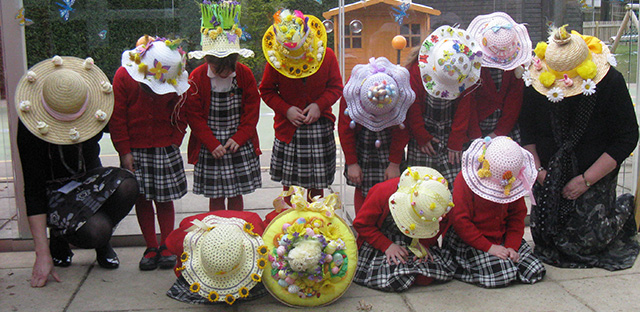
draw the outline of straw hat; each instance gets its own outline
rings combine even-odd
[[[262,46],[265,57],[271,66],[283,75],[290,78],[304,78],[314,74],[320,67],[325,57],[327,38],[327,34],[323,24],[317,17],[310,15],[305,15],[301,12],[296,10],[292,12],[287,9],[278,11],[274,15],[274,22],[273,26],[268,28],[264,35],[262,42]]]
[[[263,238],[269,250],[269,263],[263,276],[265,288],[277,299],[288,306],[307,307],[327,305],[341,297],[351,284],[357,266],[357,246],[354,235],[349,226],[333,211],[340,208],[340,201],[335,193],[322,198],[316,198],[307,203],[303,188],[293,187],[278,197],[290,196],[293,207],[281,213],[270,222],[263,234]]]
[[[467,30],[481,47],[483,52],[482,65],[486,67],[498,68],[506,71],[514,69],[523,64],[527,64],[531,61],[532,48],[532,44],[526,27],[522,24],[518,24],[507,14],[503,12],[495,12],[487,15],[480,15],[473,19]]]
[[[180,96],[189,89],[188,74],[185,68],[185,54],[179,46],[179,40],[172,41],[162,38],[151,40],[144,44],[139,45],[135,49],[122,52],[121,64],[135,81],[142,83],[150,87],[155,94],[161,95],[171,93],[176,93]]]
[[[406,117],[406,113],[415,99],[415,94],[409,84],[410,76],[408,70],[401,66],[395,65],[385,58],[381,57],[377,59],[371,58],[366,65],[356,65],[353,69],[349,80],[344,88],[343,95],[347,104],[346,114],[355,122],[375,132],[380,131],[389,127],[402,124]]]
[[[463,91],[476,83],[479,79],[482,62],[482,52],[479,46],[467,31],[445,25],[436,29],[423,42],[419,52],[419,66],[423,84],[427,92],[433,96],[444,99],[453,100],[460,96]]]
[[[416,238],[421,239],[434,237],[440,230],[439,222],[444,215],[453,207],[452,196],[448,188],[448,183],[444,177],[437,171],[431,168],[415,166],[407,168],[403,173],[400,178],[397,191],[389,198],[389,206],[391,214],[396,224],[403,234],[412,238]]]
[[[84,142],[99,133],[106,125],[113,111],[114,97],[109,80],[99,67],[94,65],[94,61],[90,58],[84,59],[73,57],[66,57],[54,56],[53,58],[42,61],[33,66],[18,82],[15,98],[19,118],[31,133],[43,140],[50,143],[62,145],[68,145]]]
[[[538,92],[548,97],[550,101],[555,102],[561,101],[565,97],[573,96],[581,93],[587,95],[595,93],[596,84],[601,81],[608,71],[611,65],[615,63],[615,59],[605,44],[596,37],[582,35],[575,31],[567,33],[565,25],[552,31],[547,43],[539,42],[534,51],[536,56],[523,77],[527,85],[533,85]]]
[[[219,2],[211,0],[208,4],[200,3],[201,15],[201,25],[200,30],[202,51],[192,51],[188,53],[189,58],[201,59],[207,55],[223,58],[231,54],[236,53],[246,58],[254,56],[254,52],[245,48],[241,48],[239,43],[241,39],[242,33],[239,23],[242,7],[239,1],[224,0]]]
[[[201,221],[193,220],[194,226],[188,229],[184,241],[184,251],[180,258],[182,265],[179,269],[189,285],[190,292],[197,293],[213,302],[225,302],[232,305],[236,299],[247,297],[250,291],[261,279],[262,272],[267,262],[265,258],[268,251],[261,237],[252,231],[254,225],[238,218],[225,218],[213,215],[209,215]]]
[[[466,183],[475,194],[487,200],[498,203],[510,203],[521,198],[530,192],[537,176],[537,172],[532,154],[523,148],[510,138],[505,136],[501,136],[494,138],[476,139],[462,155],[462,173]]]

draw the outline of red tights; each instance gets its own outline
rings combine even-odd
[[[228,202],[228,210],[243,211],[243,196],[238,194],[237,196],[229,198],[222,197],[218,198],[210,198],[209,205],[209,211],[226,210],[225,203],[226,198]]]
[[[145,199],[144,195],[140,195],[135,204],[136,215],[145,241],[148,248],[157,248],[161,245],[164,245],[166,237],[169,235],[174,228],[175,216],[174,209],[174,205],[172,201],[166,202],[159,202],[147,200]],[[161,237],[160,243],[159,245],[156,236],[154,212],[153,203],[155,203],[157,217],[160,229]]]

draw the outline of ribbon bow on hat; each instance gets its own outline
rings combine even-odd
[[[491,30],[495,33],[499,31],[501,29],[509,30],[514,26],[511,24],[506,24],[502,25],[495,25],[491,27]]]

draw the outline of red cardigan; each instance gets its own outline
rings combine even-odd
[[[527,212],[524,197],[507,204],[495,203],[475,195],[468,186],[461,172],[454,181],[453,198],[455,206],[449,213],[452,226],[463,241],[474,248],[487,252],[492,244],[501,245],[518,251],[524,234],[525,220]]]
[[[210,215],[214,215],[226,218],[238,218],[250,223],[254,226],[253,232],[257,234],[262,235],[266,227],[266,226],[261,219],[258,214],[252,212],[228,210],[220,210],[216,211],[203,213],[187,217],[182,220],[179,227],[171,232],[166,239],[166,244],[167,248],[171,253],[180,257],[184,250],[184,239],[187,233],[186,230],[194,224],[190,222],[196,219],[201,220]],[[182,265],[181,261],[177,261],[176,268]],[[180,276],[180,271],[175,271],[176,275]]]
[[[288,78],[281,74],[267,62],[260,86],[260,91],[262,98],[268,106],[272,108],[275,113],[274,120],[275,138],[288,144],[292,139],[297,128],[286,117],[288,109],[293,106],[305,109],[308,104],[315,103],[319,106],[322,115],[335,123],[335,117],[332,113],[331,107],[342,95],[343,85],[336,57],[332,49],[327,48],[325,57],[319,69],[309,77],[298,79]]]
[[[355,164],[358,161],[356,148],[357,144],[356,141],[357,133],[362,130],[363,126],[357,123],[355,129],[351,129],[350,124],[352,120],[350,116],[343,114],[347,106],[346,100],[342,97],[340,103],[340,113],[338,124],[338,132],[342,149],[345,155],[347,165]],[[393,126],[391,142],[388,161],[399,164],[402,160],[402,157],[404,153],[404,149],[409,140],[409,136],[407,128],[401,129],[397,126]]]
[[[390,210],[388,204],[389,197],[397,191],[397,186],[400,178],[398,177],[374,185],[369,192],[362,206],[353,222],[353,226],[358,234],[357,241],[359,248],[365,240],[372,246],[384,253],[393,242],[380,231],[383,222],[389,214]],[[441,233],[438,233],[435,237],[428,239],[421,239],[420,242],[425,246],[429,247],[437,245],[437,239]],[[440,224],[441,232],[446,226],[446,216]]]
[[[211,129],[207,124],[211,103],[211,81],[207,74],[209,65],[205,63],[196,68],[190,75],[190,81],[192,85],[190,94],[186,105],[189,125],[192,132],[189,139],[188,152],[188,162],[191,164],[196,164],[198,160],[201,144],[205,145],[209,151],[215,150],[221,143],[215,137]],[[235,71],[238,87],[243,90],[242,97],[242,114],[240,118],[240,124],[236,132],[231,138],[242,147],[249,139],[253,143],[256,156],[261,154],[256,126],[259,118],[260,100],[256,82],[252,72],[247,66],[237,62]]]
[[[424,145],[434,137],[426,130],[423,117],[426,106],[427,94],[421,78],[418,62],[414,62],[409,68],[410,76],[410,83],[413,90],[416,94],[416,99],[409,109],[405,123],[408,127],[412,137],[417,141],[418,145]],[[473,117],[473,103],[469,94],[474,88],[469,88],[457,99],[456,110],[454,116],[451,130],[447,144],[448,149],[458,151],[462,151],[463,144],[470,140],[470,136],[468,134],[469,124]]]
[[[109,128],[114,147],[121,156],[130,153],[132,148],[166,147],[173,144],[180,146],[182,142],[187,124],[184,109],[180,109],[176,125],[172,124],[171,117],[175,107],[181,98],[175,93],[160,95],[151,94],[142,90],[138,82],[132,78],[124,67],[120,67],[115,74],[113,86],[115,101],[113,113],[109,123]]]
[[[500,90],[497,90],[489,69],[483,67],[481,71],[481,79],[482,83],[473,92],[471,98],[475,103],[471,109],[473,121],[470,126],[470,130],[472,134],[471,138],[477,138],[482,135],[479,124],[492,114],[498,109],[502,109],[502,114],[494,131],[497,136],[504,136],[509,134],[513,129],[518,120],[523,100],[524,82],[516,77],[513,70],[503,72],[502,80]]]

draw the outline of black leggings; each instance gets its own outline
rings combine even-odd
[[[115,227],[131,210],[138,196],[138,184],[135,178],[126,178],[121,183],[114,193],[108,198],[95,214],[88,219],[84,225],[73,234],[63,237],[70,243],[81,248],[97,248],[105,246],[110,240]]]

